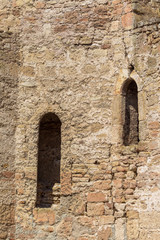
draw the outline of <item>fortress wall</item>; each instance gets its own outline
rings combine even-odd
[[[16,131],[16,145],[10,144],[16,153],[15,170],[16,203],[15,220],[15,239],[19,239],[91,240],[142,240],[159,239],[159,178],[159,62],[160,54],[159,39],[160,18],[158,1],[124,1],[118,0],[108,1],[104,0],[98,1],[62,1],[50,1],[14,0],[9,6],[15,17],[9,24],[18,35],[16,46],[20,46],[19,55],[14,54],[15,60],[19,59],[18,86],[15,87],[17,96],[18,119],[13,121]],[[61,159],[60,180],[61,186],[60,203],[53,204],[49,207],[36,206],[37,194],[37,176],[39,149],[39,124],[42,118],[46,113],[55,113],[61,123],[61,147],[59,147]],[[138,90],[139,134],[139,143],[123,146],[123,114],[122,107],[124,86],[131,80],[135,80]],[[43,145],[47,144],[48,152],[46,159],[53,154],[53,160],[56,154],[51,151],[49,142],[44,140]],[[17,107],[10,103],[13,108],[12,115]],[[5,234],[1,239],[6,239]],[[8,191],[6,196],[10,196]]]
[[[160,179],[159,170],[159,139],[160,129],[159,122],[160,124],[159,103],[159,88],[160,84],[159,79],[159,63],[160,53],[159,49],[160,45],[159,24],[160,16],[158,8],[160,3],[157,1],[145,1],[141,4],[137,3],[135,7],[138,11],[135,16],[136,26],[137,27],[134,31],[135,35],[134,43],[135,51],[134,63],[138,73],[142,80],[143,90],[140,99],[142,104],[141,107],[143,109],[141,115],[140,128],[142,129],[141,134],[141,142],[143,146],[139,154],[142,161],[137,170],[137,187],[136,191],[137,199],[136,208],[139,213],[139,218],[138,222],[139,226],[139,234],[138,239],[159,239],[160,235],[159,231],[160,227],[158,219],[160,210],[159,205],[159,177]]]
[[[9,1],[1,1],[0,6],[0,239],[13,239],[15,230],[14,228],[15,218],[15,187],[14,183],[15,171],[15,134],[17,122],[17,106],[18,78],[19,54],[19,43],[15,20],[16,18],[16,10],[15,12],[11,9],[11,5]]]

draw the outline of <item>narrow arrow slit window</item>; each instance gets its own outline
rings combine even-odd
[[[139,129],[138,110],[138,91],[136,82],[134,80],[130,80],[126,82],[123,88],[123,109],[122,113],[123,127],[123,144],[127,146],[133,144],[137,144],[139,140]]]

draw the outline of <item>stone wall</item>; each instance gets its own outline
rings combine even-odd
[[[18,78],[19,56],[19,38],[18,33],[16,30],[15,23],[14,21],[16,12],[10,10],[11,5],[5,1],[0,1],[0,239],[13,239],[15,230],[15,187],[14,183],[15,171],[15,134],[17,119],[17,106]]]
[[[2,93],[6,96],[2,100],[3,106],[1,111],[6,111],[2,127],[3,133],[2,146],[2,164],[8,163],[7,170],[2,170],[1,179],[4,192],[1,192],[2,212],[1,216],[3,220],[3,207],[8,214],[0,226],[3,232],[0,239],[33,240],[49,239],[62,240],[160,240],[160,225],[159,220],[160,212],[159,159],[160,111],[159,107],[160,95],[160,85],[159,81],[160,71],[160,34],[160,14],[159,10],[160,2],[156,0],[133,1],[129,0],[81,0],[77,1],[67,0],[48,0],[44,1],[24,0],[4,0],[1,9],[1,14],[3,21],[0,25],[2,30],[0,34],[5,35],[6,47],[10,43],[11,48],[7,50],[2,43],[3,56],[2,63],[6,65],[1,75],[6,81],[2,80],[2,84],[6,83],[6,88],[2,88]],[[54,203],[49,207],[40,206],[36,205],[37,195],[37,171],[40,157],[39,140],[40,120],[48,113],[53,113],[59,118],[61,125],[60,203]],[[123,121],[124,117],[123,104],[123,86],[132,80],[136,82],[138,93],[138,105],[139,139],[138,143],[134,144],[123,145]],[[16,191],[16,205],[14,203]],[[13,211],[15,205],[15,219]]]

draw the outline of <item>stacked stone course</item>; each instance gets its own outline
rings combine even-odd
[[[64,0],[0,0],[0,9],[0,126],[1,134],[0,145],[1,167],[0,176],[0,240],[51,240],[145,240],[160,240],[160,157],[160,80],[160,0],[154,0]],[[36,206],[37,194],[38,149],[39,127],[41,119],[48,113],[54,113],[61,121],[60,202],[49,207]],[[126,82],[132,80],[137,84],[138,97],[139,143],[124,146],[123,141],[123,113],[122,109],[123,91]]]

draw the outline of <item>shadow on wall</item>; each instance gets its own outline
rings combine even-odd
[[[57,115],[53,113],[46,113],[42,118],[40,122],[39,129],[38,153],[38,161],[37,184],[37,192],[36,207],[47,208],[51,207],[52,204],[58,204],[60,201],[60,172],[61,150],[61,122]]]

